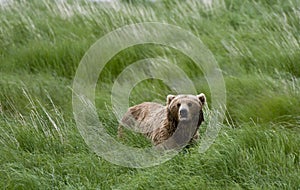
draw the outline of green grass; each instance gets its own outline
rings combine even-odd
[[[163,0],[155,3],[126,1],[115,7],[108,5],[75,1],[69,1],[65,3],[34,0],[30,1],[17,1],[0,7],[0,176],[0,187],[7,189],[242,189],[300,189],[300,48],[300,4],[298,0],[278,1],[257,0],[249,1],[215,0],[210,8],[199,1],[171,1]],[[227,111],[223,126],[214,144],[203,154],[198,153],[198,145],[184,150],[167,162],[155,167],[140,169],[127,168],[115,165],[95,155],[85,143],[76,127],[72,112],[72,84],[78,64],[86,51],[98,39],[107,33],[124,25],[148,21],[154,21],[174,24],[192,32],[212,51],[222,70],[227,89]],[[104,122],[109,134],[116,136],[118,123],[110,108],[110,92],[113,82],[125,67],[138,60],[151,57],[163,57],[182,68],[194,83],[198,92],[205,92],[210,103],[210,91],[201,71],[197,70],[190,59],[178,51],[161,46],[148,44],[129,48],[116,55],[107,65],[99,77],[96,95],[96,103],[100,119]],[[159,80],[147,80],[138,84],[131,93],[130,104],[154,100],[164,103],[166,95],[175,93]],[[148,143],[140,135],[132,135],[126,143],[137,147]],[[208,123],[203,123],[201,134]]]

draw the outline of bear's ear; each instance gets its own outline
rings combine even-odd
[[[171,102],[176,96],[174,95],[168,95],[167,98],[167,104],[168,106]]]
[[[200,101],[202,105],[204,105],[206,101],[206,98],[204,93],[200,93],[202,94],[197,95],[197,97]]]

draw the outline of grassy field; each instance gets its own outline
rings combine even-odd
[[[15,0],[0,6],[0,187],[4,189],[300,189],[300,2],[296,0],[213,0],[211,6],[200,1],[173,1],[141,2],[125,1],[113,6],[107,4],[66,1]],[[190,31],[201,39],[214,55],[222,70],[227,89],[227,111],[223,126],[214,144],[205,153],[199,154],[197,145],[184,150],[172,159],[156,167],[140,169],[128,168],[114,165],[98,156],[85,144],[76,127],[72,112],[72,82],[78,65],[84,54],[95,41],[107,33],[121,26],[145,21],[154,21],[173,24]],[[156,45],[149,44],[130,48],[121,52],[111,60],[99,77],[99,82],[97,86],[96,101],[100,119],[104,122],[111,135],[116,135],[118,124],[109,107],[110,98],[109,93],[113,82],[121,71],[132,62],[149,57],[164,57],[180,64],[189,77],[195,84],[198,92],[206,92],[210,104],[210,92],[201,72],[192,68],[191,60],[179,52]],[[155,99],[164,102],[167,94],[173,93],[168,87],[157,80],[147,80],[139,84],[133,89],[130,100],[131,104]],[[133,146],[145,141],[134,137]]]

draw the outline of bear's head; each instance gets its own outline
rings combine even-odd
[[[201,94],[194,96],[196,95],[169,95],[168,94],[167,99],[168,118],[174,121],[177,123],[183,121],[189,121],[196,117],[195,116],[199,117],[198,126],[200,125],[202,121],[204,121],[202,109],[206,101],[206,97],[202,92]]]

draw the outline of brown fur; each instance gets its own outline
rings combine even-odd
[[[204,119],[203,115],[202,108],[206,100],[205,95],[202,93],[196,96],[192,95],[168,95],[167,100],[166,106],[156,103],[150,102],[145,102],[129,108],[123,117],[120,124],[118,131],[118,136],[122,137],[123,134],[122,129],[122,125],[142,133],[146,135],[149,139],[150,138],[154,145],[158,145],[162,143],[172,136],[176,130],[180,121],[186,120],[188,121],[194,118],[198,118],[196,132],[191,136],[193,136],[192,140],[197,140],[199,136],[198,129],[200,125]],[[183,116],[179,110],[186,109],[188,113]]]

